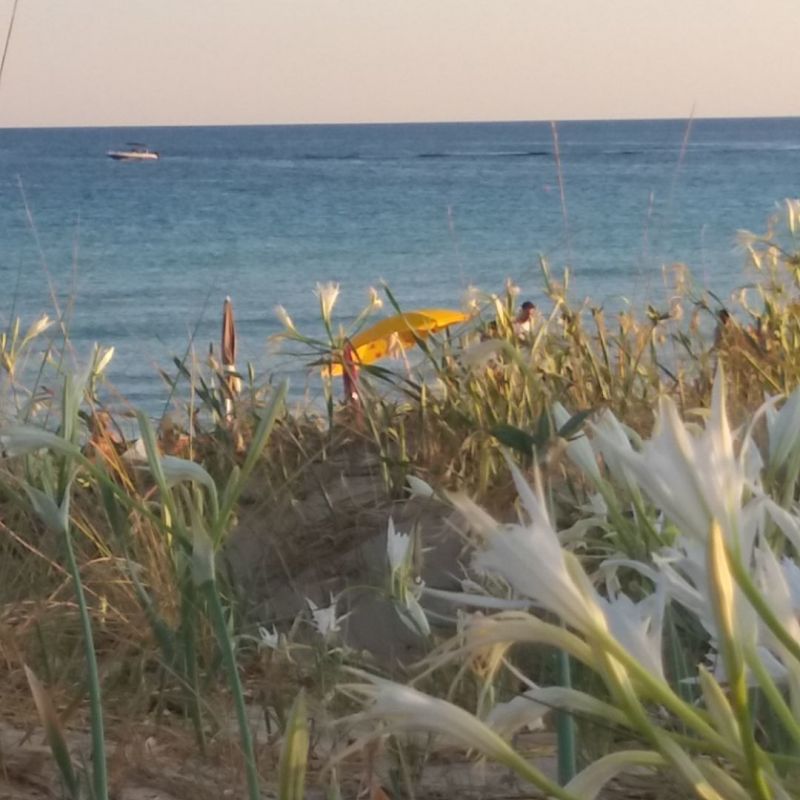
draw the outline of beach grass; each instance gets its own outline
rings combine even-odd
[[[615,313],[570,298],[568,271],[557,277],[543,261],[541,278],[551,304],[521,336],[514,321],[520,297],[515,287],[471,299],[472,321],[443,335],[418,338],[415,367],[402,360],[360,368],[356,401],[339,402],[340,384],[325,376],[326,408],[289,412],[283,388],[251,371],[247,389],[232,396],[221,365],[175,366],[173,414],[154,425],[140,413],[137,445],[124,433],[131,428],[100,402],[99,388],[112,352],[97,348],[83,371],[72,366],[68,330],[44,317],[25,330],[17,321],[0,338],[0,358],[5,390],[0,442],[0,644],[6,714],[27,726],[37,711],[69,796],[110,797],[107,764],[130,726],[180,731],[209,762],[227,752],[250,800],[275,785],[286,798],[301,797],[310,756],[352,747],[354,736],[325,724],[359,708],[356,695],[336,687],[355,683],[347,670],[359,668],[401,679],[482,714],[517,692],[519,669],[541,682],[559,680],[551,644],[561,641],[579,663],[583,645],[553,630],[549,644],[524,647],[509,674],[504,649],[478,653],[443,643],[456,615],[443,612],[433,629],[420,616],[424,589],[412,580],[425,567],[422,522],[453,523],[446,498],[465,495],[506,524],[516,521],[518,488],[508,471],[509,452],[526,475],[540,474],[553,521],[598,586],[600,566],[611,557],[649,563],[677,532],[661,524],[642,496],[596,486],[576,459],[576,446],[589,426],[611,411],[634,443],[649,439],[660,399],[670,397],[682,419],[701,426],[708,418],[716,376],[724,370],[726,412],[733,426],[751,426],[754,442],[766,441],[764,414],[754,417],[767,396],[789,396],[800,383],[800,252],[796,244],[798,205],[790,201],[762,235],[741,235],[751,271],[748,287],[725,304],[693,286],[683,267],[667,273],[665,296],[642,308]],[[733,759],[751,796],[781,796],[761,754],[770,742],[787,796],[794,796],[796,732],[782,694],[761,674],[762,706],[753,709],[740,685],[729,701],[739,731],[759,730],[739,759],[690,708],[700,695],[686,684],[709,639],[677,606],[669,612],[667,677],[676,694],[648,683],[646,691],[673,714],[687,736],[705,735],[716,757]],[[619,681],[598,681],[586,664],[573,668],[574,685],[602,702],[618,703],[639,724],[627,730],[578,716],[581,760],[609,758],[634,734],[662,758],[630,762],[694,775],[680,756],[664,760],[661,733],[641,722],[639,702]],[[397,605],[413,643],[402,665],[349,646],[347,617],[366,596]],[[340,358],[345,339],[379,312],[376,298],[343,336],[335,317],[335,291],[319,287],[323,339],[286,327],[294,357],[307,363]],[[412,582],[374,580],[386,563],[358,565],[341,558],[385,537],[387,519],[405,511],[412,528],[403,574]],[[430,746],[398,732],[381,754],[402,794],[411,796],[430,755]],[[787,510],[797,501],[800,462],[767,471],[764,483]],[[236,549],[241,539],[258,543],[272,560],[261,584]],[[373,780],[377,756],[359,728],[360,782]],[[621,570],[620,584],[640,600],[654,587],[639,575]],[[554,796],[573,796],[551,786],[500,748],[510,764]],[[409,497],[409,478],[433,488],[433,498]],[[69,740],[76,727],[94,734],[88,749]],[[481,591],[508,600],[510,587],[489,582]],[[741,564],[717,548],[714,558],[735,573]],[[441,670],[412,670],[411,661],[425,656]],[[338,790],[337,770],[326,773],[329,793]],[[419,502],[429,503],[426,517],[415,522]],[[314,575],[325,575],[310,604]]]

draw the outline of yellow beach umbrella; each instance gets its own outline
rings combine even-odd
[[[413,347],[418,338],[425,338],[429,335],[455,324],[468,320],[470,316],[460,311],[447,309],[423,309],[399,314],[383,319],[351,338],[356,364],[371,364],[388,355],[392,349],[398,346],[407,349]],[[335,377],[343,373],[342,363],[333,363],[330,367],[330,374]]]

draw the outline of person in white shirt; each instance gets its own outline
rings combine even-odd
[[[533,320],[535,313],[535,305],[530,301],[525,301],[522,305],[519,313],[513,324],[513,329],[516,335],[521,338],[525,338],[532,332],[533,324]]]

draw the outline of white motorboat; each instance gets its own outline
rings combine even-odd
[[[147,161],[159,159],[159,153],[148,149],[145,145],[137,143],[128,143],[126,150],[111,150],[107,151],[107,156],[115,160]]]

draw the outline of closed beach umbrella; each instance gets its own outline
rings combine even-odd
[[[232,396],[240,391],[240,380],[236,374],[236,368],[237,346],[235,324],[231,299],[228,295],[225,299],[223,307],[221,351],[223,378],[226,388],[225,407],[226,415],[230,415],[232,408]]]
[[[388,355],[399,346],[406,350],[413,347],[419,337],[423,339],[430,334],[468,320],[470,316],[461,311],[446,309],[423,309],[414,311],[410,311],[388,317],[362,331],[350,340],[354,354],[354,362],[364,365],[371,364]],[[330,368],[330,375],[339,376],[343,373],[342,363],[333,363]]]

